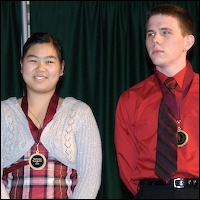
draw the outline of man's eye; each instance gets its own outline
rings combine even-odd
[[[146,34],[148,38],[149,37],[154,36],[156,34],[152,32],[153,33],[148,33]]]
[[[172,33],[169,31],[163,31],[164,36],[165,35],[170,34]]]

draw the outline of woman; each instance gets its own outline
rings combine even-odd
[[[72,97],[60,98],[55,91],[60,78],[63,74],[64,68],[64,62],[62,48],[58,39],[47,33],[34,33],[27,41],[24,45],[22,57],[20,62],[22,76],[26,86],[25,95],[21,98],[12,97],[1,102],[1,173],[2,177],[1,190],[1,199],[63,199],[95,199],[99,189],[101,181],[102,153],[101,144],[101,140],[97,124],[89,106],[83,102]]]

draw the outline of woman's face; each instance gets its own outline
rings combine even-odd
[[[56,86],[59,79],[63,74],[64,66],[64,61],[62,64],[60,61],[57,54],[56,50],[52,44],[50,43],[44,43],[40,44],[36,44],[30,47],[30,48],[25,55],[22,61],[21,62],[21,72],[27,88],[27,92],[32,91],[40,93],[43,93],[51,91],[55,91]]]

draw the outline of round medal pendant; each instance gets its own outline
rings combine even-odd
[[[29,159],[29,164],[32,169],[36,170],[40,170],[44,168],[46,164],[46,159],[44,155],[39,153],[36,153],[32,155],[31,156]]]
[[[178,147],[181,147],[185,145],[188,141],[188,135],[185,131],[181,130],[178,130]]]

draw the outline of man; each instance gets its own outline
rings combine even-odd
[[[172,5],[160,5],[150,11],[147,16],[146,33],[146,45],[147,51],[154,65],[155,73],[126,91],[120,96],[116,110],[115,133],[115,141],[119,170],[121,179],[134,196],[134,198],[161,199],[199,199],[199,102],[199,74],[195,73],[187,57],[188,52],[194,44],[195,39],[193,33],[193,22],[189,14],[179,6]],[[166,80],[169,77],[176,81],[173,93],[165,85]],[[171,141],[167,141],[169,137],[167,134],[176,138],[171,151]],[[174,161],[170,163],[171,167],[167,167],[169,162],[167,157],[170,151],[171,153],[170,159]],[[169,122],[162,117],[168,113]],[[162,144],[158,143],[162,137]],[[158,158],[165,159],[164,161]]]

